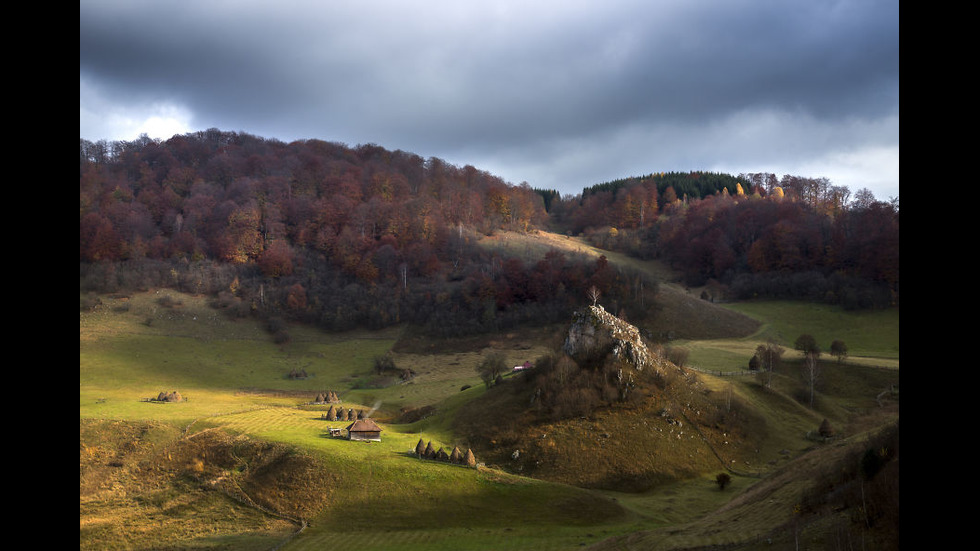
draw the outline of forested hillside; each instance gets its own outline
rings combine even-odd
[[[313,323],[328,329],[385,326],[409,321],[439,335],[456,335],[502,328],[525,322],[541,323],[567,319],[570,310],[583,302],[586,289],[594,285],[612,302],[634,295],[635,275],[613,270],[604,259],[571,258],[557,251],[532,264],[475,246],[478,239],[500,229],[526,231],[548,225],[543,196],[525,184],[515,186],[471,166],[457,167],[436,159],[370,145],[352,146],[313,140],[284,143],[243,134],[210,130],[159,142],[145,138],[134,142],[80,142],[80,234],[81,290],[102,292],[167,286],[215,296],[216,304],[234,315],[260,315],[274,322],[286,318]]]
[[[232,316],[263,316],[273,332],[281,319],[299,320],[330,329],[412,323],[437,335],[459,335],[535,323],[565,321],[593,286],[601,292],[606,306],[637,321],[646,314],[636,293],[656,293],[655,282],[640,285],[643,275],[613,268],[605,259],[577,258],[556,251],[531,262],[478,246],[478,240],[502,229],[522,232],[552,228],[585,235],[600,247],[670,262],[691,286],[709,284],[719,296],[803,298],[863,307],[895,305],[898,297],[898,208],[861,191],[849,202],[849,192],[821,180],[758,174],[734,176],[710,173],[663,173],[599,184],[571,197],[508,182],[469,165],[460,168],[440,160],[372,145],[351,146],[317,140],[281,141],[213,129],[160,141],[143,138],[130,142],[80,142],[80,291],[115,292],[165,286],[208,295]]]
[[[762,297],[826,302],[854,309],[890,307],[899,303],[899,200],[880,201],[866,188],[853,194],[845,187],[832,185],[827,179],[761,173],[732,175],[694,172],[690,173],[662,173],[616,181],[587,188],[579,199],[556,202],[550,210],[551,222],[585,235],[597,246],[643,258],[662,258],[680,272],[687,286],[710,286],[715,294],[734,299]]]

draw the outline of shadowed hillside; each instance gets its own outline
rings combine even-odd
[[[655,352],[649,352],[638,333],[624,330],[632,327],[599,308],[582,309],[602,313],[602,317],[576,315],[576,320],[562,332],[568,336],[561,350],[538,359],[535,367],[493,385],[485,394],[459,411],[454,426],[488,462],[521,474],[579,486],[631,492],[645,491],[659,484],[727,468],[734,463],[745,465],[758,460],[755,452],[765,434],[764,422],[747,407],[733,407],[730,401],[707,387],[696,372],[679,368]],[[583,338],[583,326],[596,336]]]
[[[896,421],[872,432],[831,445],[820,447],[790,462],[715,511],[696,521],[664,531],[645,531],[609,539],[588,548],[594,551],[610,551],[624,549],[689,549],[689,540],[703,541],[707,535],[716,546],[743,551],[770,549],[847,549],[899,549],[899,425]]]

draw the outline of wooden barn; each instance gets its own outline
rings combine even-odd
[[[382,429],[370,418],[359,419],[350,424],[346,429],[348,433],[348,440],[371,441],[381,441],[381,433]]]

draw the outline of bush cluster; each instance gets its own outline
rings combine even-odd
[[[849,512],[850,525],[845,528],[854,535],[856,541],[872,541],[881,549],[898,549],[899,519],[899,425],[896,423],[870,436],[861,445],[855,446],[835,463],[827,466],[810,489],[803,494],[802,511],[818,511],[826,507]]]
[[[523,372],[523,381],[532,394],[532,405],[547,417],[554,420],[589,416],[598,408],[629,400],[635,395],[629,392],[638,382],[637,378],[649,376],[623,366],[614,356],[595,353],[584,354],[584,364],[565,353],[551,353],[538,359],[533,370]]]

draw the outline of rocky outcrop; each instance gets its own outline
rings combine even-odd
[[[657,364],[642,339],[639,331],[636,327],[605,311],[603,307],[597,305],[587,307],[575,313],[564,344],[564,351],[572,357],[578,357],[606,347],[610,347],[610,353],[623,363],[639,371]]]

